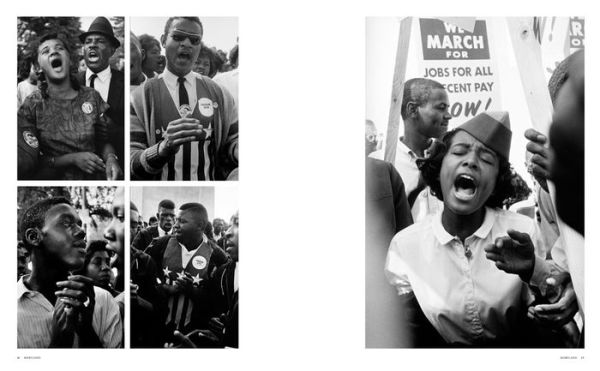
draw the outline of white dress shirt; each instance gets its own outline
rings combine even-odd
[[[28,289],[23,281],[28,275],[20,278],[17,283],[18,337],[18,348],[48,348],[52,338],[52,320],[54,313],[54,306],[41,293]],[[92,326],[100,341],[103,348],[121,348],[123,329],[118,305],[109,292],[94,285],[95,297],[95,303],[92,321]],[[78,348],[77,334],[72,347]]]
[[[111,70],[109,65],[106,69],[98,73],[96,78],[94,81],[94,89],[99,92],[102,98],[106,102],[108,102],[108,97],[110,82],[112,74]],[[91,84],[90,78],[95,73],[88,68],[86,71],[86,86],[90,87],[90,82]]]
[[[397,147],[395,159],[393,163],[396,169],[402,178],[407,196],[418,187],[420,172],[416,163],[417,155],[399,139]],[[443,202],[431,194],[429,187],[425,187],[417,196],[411,209],[412,218],[415,223],[424,220],[426,216],[433,214],[443,209]],[[368,157],[384,160],[384,154],[383,150],[378,150],[371,153]]]
[[[472,345],[508,336],[515,330],[516,314],[523,314],[532,299],[528,287],[517,275],[505,273],[497,268],[494,263],[486,258],[484,247],[493,243],[497,237],[506,236],[507,228],[530,234],[536,246],[536,255],[543,259],[545,252],[537,246],[533,220],[525,216],[498,209],[486,208],[486,215],[480,228],[472,235],[465,239],[464,246],[458,237],[451,236],[444,228],[441,222],[441,212],[429,216],[421,222],[410,226],[396,234],[390,245],[384,271],[390,283],[397,288],[400,295],[414,292],[420,306],[429,321],[447,342]],[[469,259],[466,253],[467,248],[471,254]]]

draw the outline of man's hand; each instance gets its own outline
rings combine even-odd
[[[58,298],[55,305],[52,321],[52,336],[50,346],[52,348],[71,348],[73,344],[76,325],[78,318],[78,314],[70,305],[66,304],[66,301]]]
[[[101,158],[94,153],[90,152],[76,152],[68,155],[71,164],[75,166],[81,170],[89,174],[92,174],[96,172],[100,172],[105,171],[105,165]]]
[[[182,118],[169,122],[167,128],[163,134],[163,139],[160,143],[158,151],[160,156],[167,157],[176,153],[181,145],[185,143],[199,140],[201,137],[206,135],[204,132],[202,125],[200,125],[199,120],[191,118]]]
[[[60,290],[55,292],[55,294],[59,300],[72,307],[73,311],[77,313],[77,330],[86,329],[91,329],[95,302],[95,296],[93,286],[93,280],[88,277],[80,275],[75,275],[73,276],[69,276],[67,281],[61,281],[57,282],[57,286]]]
[[[574,289],[571,280],[565,286],[557,302],[550,304],[544,304],[528,307],[528,317],[533,320],[542,325],[554,328],[559,328],[571,321],[578,310],[578,305]]]
[[[180,278],[176,279],[175,286],[178,292],[190,293],[193,288],[193,280],[190,274],[186,272],[184,272],[184,276]]]
[[[119,179],[122,175],[123,174],[122,170],[119,165],[116,157],[115,156],[111,156],[109,155],[106,161],[105,172],[106,170],[106,179],[109,180],[115,180]]]
[[[529,282],[532,274],[535,262],[535,253],[533,244],[528,234],[509,229],[507,232],[508,236],[497,238],[494,244],[490,244],[484,248],[487,259],[494,261],[497,267],[505,272],[519,275],[524,282]]]
[[[526,146],[526,148],[532,155],[529,161],[528,170],[535,178],[536,180],[545,191],[548,192],[547,181],[546,181],[549,176],[550,162],[551,150],[545,146],[547,138],[536,130],[530,128],[525,131],[525,136],[529,141]]]

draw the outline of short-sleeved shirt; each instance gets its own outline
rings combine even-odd
[[[496,238],[507,235],[507,230],[512,229],[530,234],[535,242],[533,220],[525,216],[498,209],[486,208],[485,218],[479,229],[462,243],[459,238],[451,235],[444,229],[441,220],[442,211],[431,215],[424,220],[399,232],[392,240],[386,261],[385,272],[390,282],[401,295],[413,292],[420,306],[428,320],[448,343],[476,345],[512,336],[531,299],[527,285],[516,274],[509,274],[497,268],[494,262],[487,259],[484,249],[487,244],[493,244]],[[546,253],[536,245],[536,255],[543,259]]]
[[[48,348],[52,338],[52,320],[54,313],[54,307],[42,293],[28,289],[25,285],[23,279],[29,276],[22,276],[17,283],[18,342],[18,348]],[[100,341],[103,348],[121,348],[123,329],[118,305],[109,292],[94,285],[95,301],[92,326]],[[77,335],[75,335],[74,348],[78,347]]]
[[[40,91],[35,92],[28,96],[18,111],[18,125],[20,131],[26,131],[38,138],[40,151],[43,156],[58,157],[67,154],[79,152],[89,152],[101,154],[102,148],[108,139],[107,128],[107,122],[104,114],[108,108],[108,104],[104,102],[97,91],[91,88],[80,87],[77,96],[72,99],[58,99],[50,97],[44,100]],[[105,179],[105,174],[95,174],[89,175],[75,167],[66,168],[63,174],[63,179],[77,180],[96,179]]]

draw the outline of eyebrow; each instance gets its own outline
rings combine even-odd
[[[187,35],[193,36],[197,36],[201,37],[202,35],[202,33],[192,33],[182,30],[175,28],[170,32],[175,32]]]

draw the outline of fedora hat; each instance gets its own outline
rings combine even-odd
[[[119,39],[115,38],[112,26],[108,19],[104,17],[97,17],[91,24],[87,32],[83,33],[79,36],[80,42],[84,43],[87,36],[91,34],[101,34],[109,38],[109,39],[115,48],[118,48],[120,45]]]
[[[512,133],[510,127],[510,121],[508,112],[504,111],[487,111],[477,115],[456,128],[455,130],[463,130],[465,131],[506,159],[509,160]]]

